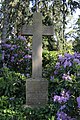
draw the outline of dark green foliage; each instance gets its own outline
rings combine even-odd
[[[53,71],[53,75],[51,77],[49,91],[51,92],[49,92],[51,97],[49,98],[53,98],[49,100],[51,101],[55,100],[54,101],[59,107],[59,105],[61,106],[58,111],[60,115],[61,113],[59,112],[64,112],[65,113],[69,116],[71,116],[71,118],[75,118],[77,120],[80,116],[80,109],[78,105],[80,103],[77,103],[77,99],[80,95],[80,54],[78,53],[74,53],[73,55],[65,53],[64,57],[60,56],[59,56],[57,64],[56,62],[55,71]],[[60,108],[63,106],[65,105],[65,108],[63,109]],[[61,119],[62,117],[62,116],[61,114]],[[66,96],[66,100],[65,98]]]
[[[77,27],[76,29],[77,33],[77,36],[75,36],[75,41],[73,43],[73,47],[74,51],[76,51],[80,52],[80,17],[79,17],[76,23]]]
[[[57,59],[58,56],[60,52],[53,51],[43,50],[43,76],[50,79],[50,75],[53,74],[54,69]]]
[[[5,67],[5,68],[0,69],[0,120],[26,120],[25,117],[23,110],[23,107],[22,106],[25,102],[25,82],[26,78],[25,76],[20,74],[21,73],[15,73],[14,71],[10,71],[9,69]]]
[[[23,102],[25,99],[25,80],[26,80],[25,76],[20,74],[21,73],[16,73],[13,71],[11,71],[7,68],[4,68],[0,69],[0,96],[6,96],[10,98],[14,97],[15,98],[17,99],[18,98],[22,99]]]
[[[35,108],[25,108],[25,78],[26,80],[25,76],[20,74],[21,73],[16,73],[13,71],[11,71],[7,68],[2,68],[0,71],[0,119],[3,120],[24,120],[56,120],[57,116],[57,112],[60,111],[61,106],[66,105],[66,108],[62,110],[67,114],[67,115],[73,117],[71,118],[76,118],[76,120],[80,119],[79,118],[79,114],[80,110],[79,111],[78,104],[76,99],[80,94],[80,76],[78,75],[80,67],[76,62],[78,61],[74,62],[74,65],[70,67],[63,68],[63,66],[65,62],[65,57],[66,59],[67,60],[73,62],[73,56],[69,54],[65,54],[64,62],[61,65],[59,70],[58,68],[58,75],[55,75],[53,78],[49,76],[53,76],[54,71],[55,69],[55,65],[57,61],[58,55],[60,53],[45,51],[44,50],[43,55],[43,64],[45,72],[44,77],[49,80],[49,93],[48,97],[49,97],[48,103],[45,107]],[[54,96],[57,95],[61,96],[61,92],[63,91],[65,90],[70,92],[70,99],[65,102],[58,103],[58,101],[54,101]],[[69,80],[64,80],[62,77],[63,74],[67,72],[70,70],[70,77],[69,75],[67,76],[71,79]],[[78,53],[75,53],[74,56],[79,57]],[[63,60],[63,58],[61,57],[59,58]],[[46,61],[44,61],[45,58]],[[75,72],[76,74],[76,75],[74,74]],[[69,59],[67,58],[70,57]],[[75,58],[74,60],[76,60]],[[59,63],[59,60],[58,61]]]
[[[26,49],[26,41],[24,41],[20,39],[13,39],[6,41],[6,44],[11,46],[10,48],[5,47],[5,45],[2,46],[3,51],[1,52],[5,51],[4,59],[2,60],[3,55],[0,51],[0,104],[0,120],[56,120],[57,116],[57,112],[60,111],[60,107],[65,104],[64,103],[64,102],[60,103],[57,102],[59,101],[54,101],[54,95],[59,95],[61,98],[61,92],[65,89],[67,90],[65,91],[70,91],[70,96],[69,100],[65,103],[66,107],[66,108],[62,110],[69,116],[74,117],[78,120],[80,119],[80,108],[78,108],[78,104],[76,98],[80,96],[80,76],[76,74],[75,73],[75,72],[79,74],[80,67],[75,64],[72,67],[65,69],[61,66],[58,72],[58,75],[53,76],[54,71],[58,56],[61,53],[57,51],[52,51],[58,49],[62,50],[62,48],[64,41],[63,36],[64,32],[62,28],[64,27],[64,31],[66,22],[65,20],[69,12],[68,7],[70,7],[72,13],[78,7],[79,9],[79,2],[77,2],[73,0],[68,0],[68,4],[67,5],[66,0],[58,1],[59,0],[54,0],[54,5],[53,3],[49,6],[48,7],[48,3],[53,0],[49,0],[43,1],[45,0],[38,2],[40,8],[38,10],[42,13],[43,17],[43,24],[46,25],[53,25],[53,23],[55,28],[54,30],[55,38],[49,37],[44,37],[43,45],[43,49],[45,49],[43,52],[43,77],[44,77],[49,80],[49,88],[48,99],[49,97],[48,103],[45,107],[37,108],[25,108],[24,105],[26,103],[25,96],[25,83],[26,77],[22,74],[25,74],[30,73],[31,76],[31,60],[29,58],[29,62],[25,55],[31,54],[31,51],[24,50]],[[23,24],[28,23],[32,24],[32,20],[33,12],[36,11],[36,0],[34,1],[32,0],[34,5],[30,10],[29,5],[29,1],[24,0],[20,0],[15,2],[12,0],[7,0],[7,5],[5,0],[3,3],[2,7],[3,13],[2,11],[4,18],[5,18],[6,15],[8,19],[3,19],[2,20],[2,27],[3,23],[7,21],[7,26],[3,27],[3,28],[7,31],[2,33],[7,36],[4,37],[11,36],[12,38],[17,35],[18,35],[21,28]],[[75,37],[76,41],[74,44],[74,50],[80,52],[79,45],[80,41],[79,37],[80,35],[79,33],[80,29],[76,32],[78,33],[78,37],[76,39]],[[62,79],[62,75],[69,71],[67,70],[70,70],[70,76],[72,80],[64,80]],[[6,65],[10,68],[1,68],[2,66],[2,62],[7,64]],[[14,51],[12,47],[17,44],[17,50],[15,47]],[[8,8],[9,9],[5,12],[4,8]],[[18,56],[16,57],[15,55],[17,52]],[[14,31],[12,32],[13,28],[14,26]],[[6,5],[8,7],[5,7],[5,3]],[[27,69],[26,71],[26,67],[30,69]],[[79,23],[80,19],[78,22],[79,27]],[[66,51],[62,51],[63,53]],[[15,58],[13,59],[10,58]]]
[[[9,97],[5,96],[1,96],[0,99],[0,120],[26,120],[26,118],[25,111],[23,107],[20,99],[18,97],[18,101],[17,99],[10,99]]]
[[[74,51],[75,51],[78,52],[76,51],[80,52],[80,38],[77,37],[75,40],[73,47]]]

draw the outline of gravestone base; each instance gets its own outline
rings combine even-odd
[[[30,78],[31,79],[27,79],[26,82],[26,106],[29,107],[27,106],[32,107],[38,107],[45,106],[47,104],[48,98],[48,81],[44,79],[39,79],[41,78],[36,79]]]

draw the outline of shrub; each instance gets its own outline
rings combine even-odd
[[[56,64],[55,68],[54,73],[51,77],[51,84],[50,82],[51,87],[51,91],[50,91],[52,99],[51,100],[51,101],[59,106],[60,106],[58,110],[57,111],[57,115],[56,113],[57,120],[63,119],[62,120],[68,119],[71,120],[79,120],[80,116],[80,100],[79,102],[80,98],[80,53],[68,54],[70,53],[65,53],[64,56],[60,55],[58,57],[58,62]]]
[[[25,105],[25,95],[26,97],[25,90],[25,83],[26,77],[23,75],[10,70],[11,69],[4,67],[6,68],[1,68],[0,71],[0,120],[26,120],[25,108],[24,110],[23,105],[24,103]]]
[[[43,50],[43,77],[47,77],[45,78],[49,79],[52,72],[53,75],[53,72],[55,65],[57,61],[57,58],[60,52],[56,51],[51,51]]]
[[[25,104],[25,82],[26,78],[25,78],[24,74],[26,75],[27,73],[27,76],[31,74],[31,56],[27,56],[30,55],[31,55],[31,50],[25,47],[23,49],[23,43],[24,45],[26,44],[26,40],[22,37],[20,37],[16,40],[9,40],[5,43],[2,44],[2,48],[3,52],[2,57],[3,62],[6,63],[9,68],[4,68],[0,69],[0,119],[3,120],[27,120],[25,119],[30,120],[61,120],[59,119],[66,120],[79,120],[80,116],[80,53],[68,54],[70,53],[65,53],[63,57],[63,55],[59,55],[59,53],[55,52],[44,51],[43,54],[43,76],[49,79],[49,99],[48,103],[49,103],[46,107],[42,108],[35,108],[37,109],[28,108],[24,109],[23,104]],[[26,71],[26,63],[28,67]],[[27,63],[28,59],[30,61]],[[10,71],[13,70],[15,71]],[[21,73],[16,73],[19,72]],[[58,61],[57,59],[58,57]]]
[[[2,43],[2,59],[3,63],[5,63],[9,69],[10,68],[12,70],[17,71],[15,72],[19,72],[26,75],[27,76],[31,75],[31,60],[32,62],[31,58],[32,60],[31,54],[32,56],[31,50],[31,46],[28,45],[26,38],[22,36],[18,36],[18,38],[10,39],[12,40],[7,40],[6,43]]]
[[[19,104],[21,103],[21,100],[20,102],[18,98],[18,102],[16,99],[7,97],[8,96],[1,96],[0,99],[0,120],[26,120],[26,117],[25,110],[22,105],[23,104]]]
[[[25,83],[26,77],[23,75],[19,73],[13,72],[15,71],[10,71],[9,69],[5,67],[5,68],[0,69],[0,96],[8,96],[10,98],[21,98],[23,101],[25,98]]]

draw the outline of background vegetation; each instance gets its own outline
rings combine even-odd
[[[0,19],[1,23],[0,40],[0,120],[55,120],[79,120],[80,118],[80,46],[80,17],[77,19],[75,24],[73,28],[66,33],[67,25],[71,19],[71,17],[75,12],[78,9],[80,9],[80,1],[72,0],[45,0],[47,1],[41,0],[1,0],[0,3]],[[42,21],[44,25],[53,25],[54,27],[54,32],[52,37],[43,37],[43,77],[44,77],[49,81],[48,98],[48,103],[45,107],[37,108],[26,108],[24,107],[25,101],[25,83],[27,78],[31,77],[31,72],[32,66],[31,68],[32,54],[32,37],[30,36],[21,36],[21,31],[22,25],[27,24],[32,24],[33,20],[33,13],[35,12],[39,12],[41,13],[43,17]]]

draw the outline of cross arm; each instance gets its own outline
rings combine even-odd
[[[42,35],[47,36],[53,36],[54,31],[53,30],[53,26],[43,26],[42,29]]]
[[[32,36],[33,34],[33,26],[29,25],[24,25],[23,27],[22,25],[21,34],[27,36],[25,35],[29,36]],[[42,35],[45,36],[53,36],[54,31],[53,30],[53,26],[42,26]]]
[[[32,36],[33,34],[33,27],[30,25],[23,25],[21,29],[21,35],[26,35],[24,36],[28,35],[26,36]]]

